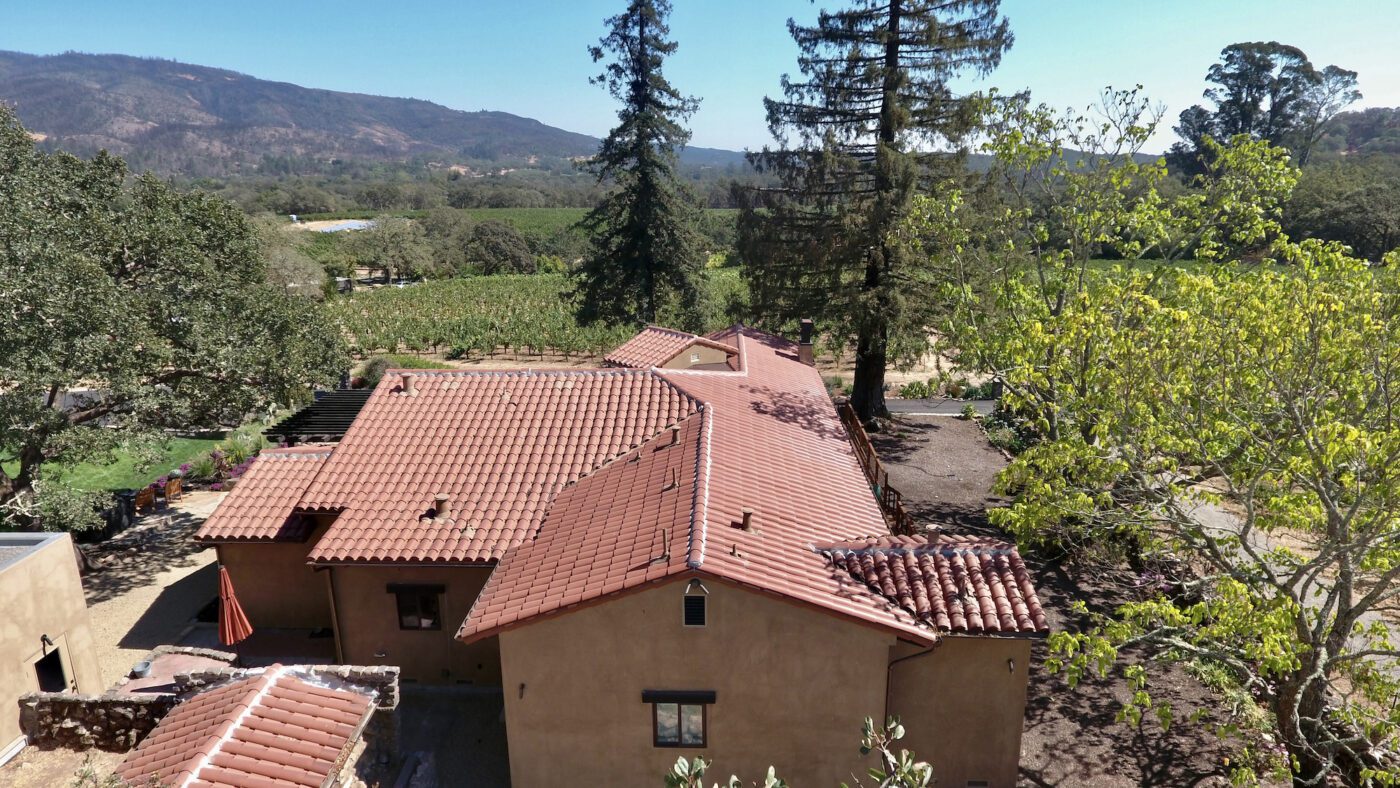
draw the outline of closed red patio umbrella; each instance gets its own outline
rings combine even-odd
[[[220,566],[219,573],[220,588],[219,593],[219,633],[220,643],[225,646],[234,646],[247,638],[253,633],[253,629],[236,597],[231,579],[225,567]]]

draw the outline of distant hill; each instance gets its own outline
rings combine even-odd
[[[73,53],[45,56],[0,51],[0,100],[14,107],[23,124],[47,145],[86,156],[102,148],[130,158],[139,166],[167,174],[210,175],[257,172],[265,157],[380,161],[437,160],[445,164],[504,162],[547,165],[597,152],[598,139],[504,112],[454,110],[428,101],[329,91],[259,79],[232,71],[157,59]],[[718,167],[742,162],[741,152],[691,147],[682,158],[689,163]]]

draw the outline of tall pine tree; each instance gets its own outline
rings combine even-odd
[[[829,333],[854,346],[857,361],[851,403],[863,420],[887,414],[883,388],[888,363],[922,354],[928,345],[924,305],[931,302],[926,273],[896,234],[916,192],[955,170],[958,160],[954,146],[977,122],[974,100],[954,93],[948,82],[966,72],[985,74],[996,67],[1012,40],[1007,21],[998,14],[999,0],[853,0],[845,11],[821,12],[815,26],[788,25],[799,47],[800,81],[783,76],[783,100],[766,99],[769,127],[782,149],[751,154],[752,164],[775,177],[776,187],[741,192],[740,247],[756,313],[772,324],[787,324],[799,317],[817,317]]]
[[[662,308],[670,306],[685,328],[697,330],[701,313],[703,265],[697,231],[700,206],[676,176],[677,153],[690,137],[682,124],[697,108],[698,100],[682,95],[662,76],[663,59],[677,49],[665,21],[671,10],[670,0],[631,0],[624,12],[607,20],[608,34],[589,50],[595,62],[609,59],[603,73],[589,81],[603,85],[624,105],[618,112],[619,123],[603,141],[590,167],[600,182],[611,182],[615,187],[580,223],[590,236],[590,250],[574,276],[573,291],[579,300],[579,317],[582,322],[655,323]]]

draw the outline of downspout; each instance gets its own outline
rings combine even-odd
[[[885,701],[884,706],[884,716],[880,723],[882,724],[890,718],[890,708],[892,677],[893,669],[896,664],[916,658],[926,656],[934,652],[942,641],[940,637],[925,650],[890,661],[887,666]]]
[[[334,567],[317,567],[317,571],[325,570],[326,574],[328,594],[329,598],[337,664],[345,664],[342,642],[334,580],[333,577]]]

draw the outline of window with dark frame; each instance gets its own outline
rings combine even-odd
[[[706,597],[698,594],[689,594],[684,597],[683,624],[687,627],[704,627],[706,623]]]
[[[442,630],[441,604],[441,596],[446,588],[439,585],[389,584],[387,590],[396,596],[397,613],[400,630]]]
[[[702,748],[707,746],[708,707],[715,702],[716,693],[712,691],[676,691],[644,690],[643,701],[652,705],[653,717],[653,743],[655,747]]]

